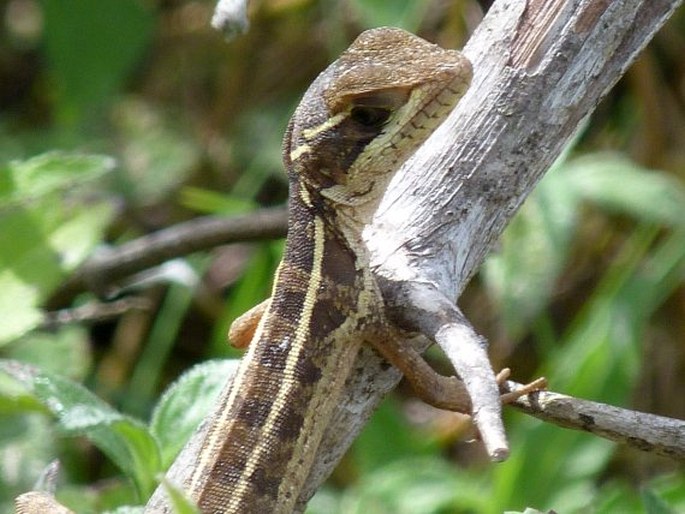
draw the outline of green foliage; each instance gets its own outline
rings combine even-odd
[[[85,121],[94,108],[102,109],[117,91],[132,69],[150,40],[154,26],[154,18],[150,9],[137,0],[119,0],[115,2],[98,0],[42,0],[43,14],[46,26],[45,37],[45,51],[51,76],[55,83],[57,118],[66,125],[73,125]]]
[[[397,0],[392,2],[388,2],[383,0],[354,0],[351,5],[358,10],[360,19],[364,20],[365,28],[370,28],[382,26],[392,26],[401,27],[411,31],[416,31],[428,8],[429,4],[425,2],[417,2],[410,0]]]
[[[354,453],[356,463],[361,473],[369,473],[384,467],[391,462],[399,458],[406,459],[434,454],[438,448],[437,442],[428,438],[420,437],[403,422],[403,415],[398,405],[390,399],[382,404],[375,413],[373,421],[369,424],[355,442]],[[387,427],[395,427],[390,432]]]
[[[141,498],[147,498],[154,488],[154,476],[161,471],[158,447],[154,439],[140,423],[117,412],[80,385],[64,378],[15,361],[2,361],[0,365],[0,370],[9,375],[23,385],[34,400],[38,402],[57,419],[59,428],[67,435],[85,435],[99,448],[123,471],[132,479]]]
[[[174,514],[201,514],[199,508],[186,498],[182,491],[173,486],[174,485],[166,481],[162,481],[163,485],[171,500],[171,504]]]
[[[413,458],[409,457],[382,467],[370,473],[354,488],[342,497],[338,512],[353,514],[411,514],[415,513],[436,514],[451,512],[481,512],[486,502],[484,495],[486,491],[476,478],[460,472],[446,462],[432,458]],[[317,513],[315,505],[308,512]]]
[[[195,289],[194,284],[180,283],[170,283],[151,329],[144,348],[137,361],[128,385],[129,393],[122,402],[122,408],[128,412],[141,415],[148,411],[149,405],[153,404],[159,384],[164,366],[178,336],[182,321],[191,304]],[[174,275],[181,281],[196,281],[197,277],[194,270],[184,262],[176,262],[177,271],[172,270],[172,280]]]
[[[120,190],[133,204],[143,206],[155,205],[177,190],[181,184],[187,181],[200,154],[200,149],[190,137],[180,121],[173,116],[145,103],[131,99],[116,103],[116,110],[114,114],[114,125],[122,141],[117,153],[121,156],[123,172],[118,175]]]
[[[502,238],[500,251],[485,262],[484,271],[487,286],[501,309],[508,333],[515,338],[520,336],[529,324],[549,301],[554,291],[554,283],[570,257],[571,244],[579,222],[579,208],[582,202],[589,202],[609,211],[632,216],[642,222],[685,229],[685,188],[682,183],[665,173],[644,169],[617,155],[598,154],[570,160],[563,157],[549,171],[509,226]],[[646,249],[642,249],[636,260],[645,256]]]
[[[245,268],[241,277],[236,283],[229,295],[222,314],[221,320],[217,327],[212,340],[212,355],[225,355],[227,351],[226,339],[230,323],[240,315],[270,296],[272,284],[271,280],[282,255],[282,243],[262,244],[253,250],[249,263]]]
[[[309,82],[360,28],[391,24],[424,33],[431,40],[457,43],[480,9],[479,3],[354,0],[349,2],[271,1],[256,3],[250,33],[229,45],[206,27],[213,2],[148,2],[140,0],[44,0],[7,4],[34,8],[35,35],[21,37],[26,18],[3,12],[7,33],[0,34],[0,102],[0,357],[0,511],[11,511],[11,497],[31,489],[44,467],[58,456],[64,467],[56,496],[78,512],[137,512],[211,405],[237,362],[212,360],[193,367],[195,361],[228,354],[225,331],[232,320],[268,296],[283,242],[270,242],[180,258],[127,282],[125,292],[143,298],[150,306],[147,311],[122,313],[116,320],[43,328],[44,306],[59,287],[103,241],[116,245],[198,214],[242,215],[260,206],[284,203],[286,183],[281,163],[281,140],[290,112]],[[644,360],[656,334],[667,339],[684,326],[664,306],[682,294],[685,264],[684,120],[679,99],[682,19],[660,52],[647,51],[651,68],[612,97],[577,145],[555,164],[513,221],[473,287],[475,300],[461,299],[464,311],[486,319],[494,355],[509,355],[512,367],[548,377],[554,390],[609,403],[628,405],[642,376],[653,364]],[[640,473],[616,473],[614,445],[589,435],[570,432],[510,412],[506,421],[513,456],[495,467],[476,456],[477,443],[466,450],[428,422],[414,427],[403,399],[397,395],[380,406],[331,482],[316,495],[308,513],[405,513],[596,512],[685,512],[685,476],[681,473],[654,474],[647,465],[634,464]],[[178,512],[197,512],[179,491],[164,482]],[[92,293],[82,293],[58,305],[66,309],[93,302]],[[683,397],[673,383],[661,404]]]
[[[92,196],[93,189],[104,175],[112,171],[115,164],[110,157],[52,152],[23,161],[12,161],[0,169],[0,291],[0,311],[13,313],[0,319],[0,346],[37,326],[43,319],[38,307],[67,274],[88,256],[99,242],[114,212],[108,200]]]
[[[186,373],[163,394],[154,411],[149,427],[140,422],[113,409],[78,383],[17,361],[5,360],[0,362],[0,377],[9,376],[23,387],[18,389],[0,381],[0,412],[37,412],[48,413],[55,417],[62,436],[83,436],[101,450],[135,485],[138,502],[147,499],[155,488],[162,472],[169,466],[187,440],[211,407],[225,381],[237,370],[237,361],[210,361],[197,366]],[[196,512],[175,492],[174,503],[178,512]]]
[[[210,409],[226,379],[237,371],[237,360],[216,360],[207,361],[192,368],[179,378],[174,384],[169,387],[159,400],[153,411],[150,423],[150,431],[159,443],[162,463],[162,468],[166,469],[171,463],[197,426],[202,418]],[[170,426],[174,426],[174,430],[168,430]]]
[[[237,196],[229,195],[201,189],[197,188],[187,187],[181,193],[180,200],[183,205],[197,212],[203,213],[229,215],[245,213],[251,210],[255,207],[253,202],[249,201]]]

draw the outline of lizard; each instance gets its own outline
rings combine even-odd
[[[369,266],[369,256],[362,236],[395,172],[445,119],[468,89],[473,74],[470,62],[461,52],[442,48],[401,29],[385,27],[364,31],[309,87],[291,118],[284,137],[283,158],[290,184],[288,232],[284,255],[275,277],[272,296],[234,322],[229,335],[235,346],[249,348],[234,379],[220,394],[221,414],[213,418],[184,491],[207,513],[291,513],[310,471],[315,454],[361,344],[369,344],[402,372],[422,399],[433,406],[470,414],[471,402],[459,379],[436,374],[417,352],[403,342],[402,332],[385,316],[383,299]],[[542,378],[515,391],[501,394],[503,404],[546,386]],[[509,370],[504,368],[495,378],[500,385],[508,378]]]
[[[393,347],[398,339],[384,314],[382,296],[369,268],[369,256],[361,236],[393,175],[445,118],[468,88],[472,74],[470,61],[459,51],[443,49],[399,28],[375,28],[364,32],[310,86],[290,120],[284,139],[283,158],[289,181],[289,225],[283,258],[276,275],[271,299],[248,315],[255,331],[235,378],[220,394],[221,413],[212,421],[184,490],[206,513],[292,513],[324,432],[361,344],[370,343],[406,372],[414,370],[419,360],[406,365],[403,349]]]

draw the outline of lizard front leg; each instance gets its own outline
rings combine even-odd
[[[230,343],[234,348],[241,349],[247,348],[253,338],[260,320],[269,307],[271,297],[258,304],[247,311],[234,320],[229,329],[228,335],[228,339]]]

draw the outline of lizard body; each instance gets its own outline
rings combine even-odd
[[[469,62],[457,51],[443,49],[399,29],[382,28],[365,32],[311,85],[292,118],[284,139],[284,161],[290,180],[289,227],[284,256],[276,278],[272,298],[267,305],[234,381],[221,393],[222,414],[213,420],[186,490],[206,513],[291,513],[361,343],[386,332],[382,300],[368,266],[368,254],[360,236],[394,172],[442,121],[468,87],[471,71]]]

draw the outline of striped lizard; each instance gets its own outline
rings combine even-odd
[[[394,173],[445,118],[470,84],[471,63],[458,51],[446,50],[398,28],[380,28],[363,32],[349,48],[313,82],[295,111],[285,134],[283,156],[290,183],[289,228],[283,260],[278,270],[271,299],[245,316],[251,326],[259,320],[233,383],[221,394],[222,412],[212,423],[186,490],[206,513],[291,513],[307,476],[323,433],[361,344],[368,342],[402,366],[402,351],[395,350],[395,330],[384,317],[382,298],[368,265],[369,257],[361,235]],[[412,372],[413,364],[403,370]]]

